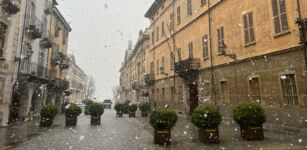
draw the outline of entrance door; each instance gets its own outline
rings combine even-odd
[[[190,102],[190,113],[192,113],[195,108],[198,107],[198,88],[197,84],[193,84],[189,85],[189,92],[190,96],[189,94]]]
[[[228,82],[226,81],[222,81],[220,82],[221,86],[221,88],[223,103],[225,104],[229,104],[229,91]]]

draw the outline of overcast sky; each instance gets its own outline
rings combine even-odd
[[[58,0],[59,4],[58,8],[71,26],[73,28],[69,38],[69,52],[75,55],[77,64],[90,76],[93,76],[96,82],[96,95],[98,99],[111,98],[113,97],[112,90],[113,87],[119,84],[119,70],[124,57],[125,51],[127,48],[128,40],[132,39],[133,43],[135,43],[140,29],[144,29],[149,25],[149,21],[144,15],[154,0]]]

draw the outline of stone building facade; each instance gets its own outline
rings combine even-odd
[[[260,1],[222,0],[155,0],[145,15],[151,22],[149,28],[151,45],[145,57],[146,74],[154,74],[153,84],[148,84],[149,98],[154,100],[158,106],[168,105],[176,109],[179,113],[188,114],[201,103],[210,103],[219,106],[225,118],[231,118],[233,106],[239,103],[251,101],[257,102],[265,108],[267,116],[267,122],[266,127],[277,130],[282,129],[296,130],[305,132],[307,127],[306,117],[307,111],[307,90],[306,53],[307,1],[303,0],[294,1],[290,0],[268,0]]]
[[[15,60],[16,56],[19,56],[19,43],[21,38],[20,33],[22,29],[22,23],[24,12],[20,9],[26,4],[22,1],[6,0],[1,0],[0,21],[0,78],[0,126],[7,126],[9,121],[10,116],[10,112],[12,104],[11,100],[13,87],[12,82],[13,80],[16,81],[17,76],[17,71],[18,61]]]
[[[80,103],[84,100],[86,99],[86,91],[88,83],[88,78],[87,76],[81,68],[77,65],[74,55],[70,55],[69,58],[69,66],[70,66],[67,73],[66,78],[69,82],[69,88],[67,92],[69,93],[68,101],[71,103]]]
[[[132,48],[132,44],[130,41],[128,48],[126,52],[125,59],[120,70],[120,97],[119,99],[123,101],[125,100],[129,100],[133,102],[138,102],[146,100],[146,86],[144,78],[146,61],[145,60],[146,54],[149,50],[149,33],[147,28],[144,32],[142,31],[139,32],[139,36],[138,40],[133,49]]]

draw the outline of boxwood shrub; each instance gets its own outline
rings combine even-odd
[[[123,103],[116,103],[114,107],[115,110],[118,111],[122,111],[123,113],[124,105]]]
[[[130,104],[128,108],[128,111],[131,112],[136,112],[137,108],[138,108],[137,104]]]
[[[152,112],[150,116],[150,123],[153,128],[158,129],[169,129],[173,127],[176,123],[178,118],[176,112],[173,110],[172,109],[159,107]]]
[[[240,125],[247,126],[259,126],[263,124],[266,120],[264,109],[259,105],[255,103],[241,103],[234,108],[233,113],[233,117],[236,122]]]
[[[142,102],[139,104],[139,108],[141,112],[144,112],[149,111],[150,105],[148,102]]]
[[[64,112],[66,117],[72,117],[70,118],[75,117],[76,117],[80,115],[82,113],[82,109],[78,106],[75,104],[70,104],[68,108],[65,108]]]
[[[45,117],[53,119],[57,114],[58,113],[58,109],[56,105],[50,104],[46,104],[48,105],[43,106],[41,110],[41,117]]]
[[[200,105],[193,111],[192,116],[192,123],[199,128],[217,128],[221,122],[222,120],[222,118],[218,108],[214,106],[206,105]]]
[[[104,108],[103,104],[99,103],[94,103],[90,105],[89,108],[89,114],[92,116],[98,117],[101,116],[104,112]]]

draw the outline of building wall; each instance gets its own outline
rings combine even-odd
[[[300,43],[298,26],[295,22],[297,16],[297,1],[285,0],[288,25],[288,30],[277,34],[275,34],[273,18],[272,1],[268,0],[257,2],[253,1],[227,0],[209,0],[203,6],[200,1],[192,0],[192,14],[188,16],[187,1],[167,1],[154,11],[146,15],[151,21],[149,29],[151,33],[151,46],[146,55],[146,73],[150,73],[150,63],[154,61],[155,81],[155,85],[148,88],[150,92],[150,98],[154,100],[158,105],[163,105],[167,104],[181,112],[189,112],[189,93],[187,85],[184,81],[175,74],[171,64],[170,56],[171,51],[175,53],[176,61],[178,61],[178,55],[176,49],[181,49],[181,60],[189,59],[189,43],[193,42],[193,56],[200,59],[200,72],[197,82],[199,103],[205,103],[209,102],[220,106],[223,113],[226,117],[231,117],[232,106],[239,103],[252,100],[249,80],[258,77],[260,81],[260,90],[261,96],[259,101],[266,110],[269,124],[281,124],[285,126],[300,127],[306,127],[305,117],[302,117],[306,110],[306,87],[302,86],[306,83],[306,75],[304,57],[302,46],[298,44]],[[282,76],[289,73],[295,75],[296,84],[298,99],[298,105],[292,106],[285,104],[281,84],[281,80]],[[245,45],[244,22],[243,15],[252,11],[255,42]],[[224,34],[225,54],[218,53],[218,29],[224,26]],[[170,14],[174,13],[173,22],[174,29],[169,31],[165,24],[166,35],[162,37],[162,22],[170,24]],[[222,94],[222,88],[221,83],[227,81],[229,92],[229,102],[225,103]],[[208,34],[208,57],[203,57],[203,36]],[[306,18],[306,2],[301,0],[301,11],[303,18]],[[160,73],[161,60],[164,56],[165,69],[165,73]],[[174,102],[171,101],[171,87],[175,87],[175,98]],[[177,22],[177,9],[180,5],[180,23]],[[159,31],[159,38],[157,38],[157,28]],[[230,58],[236,55],[236,59]],[[162,95],[162,89],[166,91]],[[292,115],[292,119],[286,118]]]

